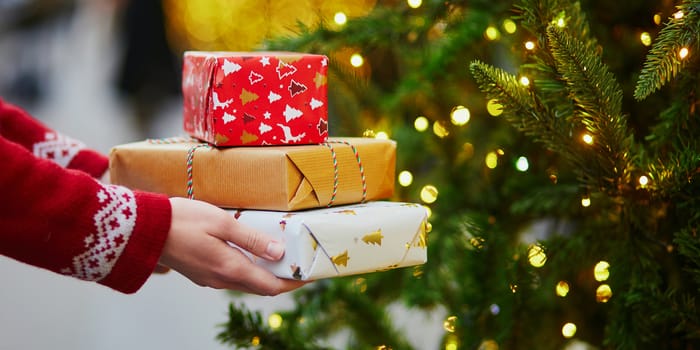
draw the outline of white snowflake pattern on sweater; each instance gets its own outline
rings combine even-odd
[[[98,281],[104,278],[109,274],[121,255],[129,240],[135,227],[137,212],[136,200],[134,194],[126,188],[119,186],[101,184],[102,188],[96,193],[101,207],[94,216],[94,223],[96,232],[87,236],[84,242],[86,250],[81,254],[74,257],[70,268],[62,269],[62,273],[85,280]]]
[[[52,160],[61,166],[65,168],[80,151],[86,147],[82,142],[71,138],[56,132],[47,132],[43,141],[38,142],[33,145],[33,152],[35,156],[45,159]]]

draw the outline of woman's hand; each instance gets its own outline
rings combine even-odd
[[[204,202],[182,198],[171,198],[172,216],[171,227],[160,259],[159,264],[176,270],[198,285],[221,289],[227,289],[262,295],[276,295],[302,286],[304,282],[278,278],[267,270],[255,264],[237,248],[231,246],[226,242],[232,242],[237,246],[259,257],[270,260],[278,260],[284,255],[284,246],[266,235],[239,223],[228,213],[222,209]]]

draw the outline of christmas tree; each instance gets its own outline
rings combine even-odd
[[[700,311],[695,301],[700,285],[700,241],[696,235],[700,216],[700,189],[696,183],[700,161],[699,124],[697,106],[700,0],[655,2],[528,0],[518,2],[418,0],[378,2],[368,15],[301,28],[298,36],[269,42],[264,48],[323,53],[332,58],[328,76],[331,135],[389,137],[398,141],[398,190],[394,199],[423,203],[430,209],[432,230],[428,237],[429,261],[424,266],[350,277],[316,281],[295,293],[296,307],[278,312],[273,327],[258,313],[232,303],[229,320],[218,337],[225,344],[262,349],[313,349],[330,347],[325,340],[341,330],[349,333],[347,349],[413,349],[411,342],[396,327],[387,309],[398,303],[414,311],[445,309],[444,335],[434,349],[560,349],[577,344],[614,349],[700,349]]]

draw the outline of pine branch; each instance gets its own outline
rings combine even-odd
[[[700,5],[700,0],[689,0],[680,5],[678,9],[684,15],[680,18],[672,17],[659,34],[647,56],[636,86],[634,94],[634,98],[641,101],[673,79],[689,60],[680,57],[679,52],[681,48],[693,49],[697,51],[700,47],[700,16],[698,12]]]

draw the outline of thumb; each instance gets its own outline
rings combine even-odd
[[[231,220],[230,230],[227,230],[228,235],[225,239],[235,244],[239,247],[257,256],[270,260],[278,260],[282,258],[285,249],[284,244],[257,230],[240,223],[236,219]]]

